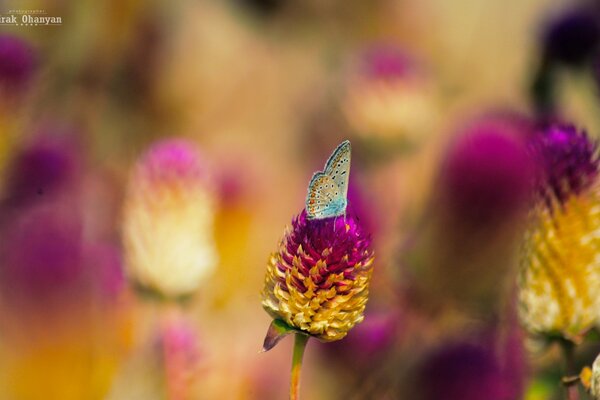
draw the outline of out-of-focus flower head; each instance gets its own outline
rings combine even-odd
[[[83,288],[82,237],[82,226],[76,209],[51,205],[37,205],[24,210],[2,228],[1,274],[2,292],[8,304],[21,307],[29,305],[36,307],[50,307],[62,304],[64,300],[83,293],[76,290]]]
[[[486,224],[508,219],[524,209],[531,194],[534,175],[534,166],[527,153],[526,138],[530,128],[527,122],[514,115],[493,114],[477,119],[467,127],[459,138],[451,146],[443,166],[441,180],[443,199],[450,212],[463,221],[469,223]]]
[[[396,144],[413,144],[430,130],[436,114],[435,96],[430,78],[416,61],[406,53],[396,48],[380,46],[368,51],[362,59],[356,72],[349,82],[343,106],[346,117],[355,134],[364,139],[385,140]]]
[[[47,200],[64,189],[77,183],[77,179],[81,165],[80,149],[76,142],[69,137],[48,133],[38,135],[16,156],[8,167],[6,184],[3,195],[8,205],[21,207],[37,200]]]
[[[204,278],[215,268],[217,257],[213,236],[214,208],[213,190],[208,171],[194,145],[188,141],[171,139],[155,143],[137,162],[130,179],[125,203],[123,227],[127,270],[131,278],[140,286],[167,297],[179,297],[192,294]]]
[[[35,53],[33,47],[26,41],[19,37],[7,34],[4,34],[0,36],[0,85],[4,90],[17,91],[21,89],[29,83],[35,71],[36,63]]]
[[[469,309],[489,315],[489,306],[494,307],[509,283],[505,278],[511,275],[512,259],[516,253],[516,243],[523,217],[532,196],[535,172],[535,165],[528,155],[526,138],[530,133],[530,124],[527,119],[509,111],[491,111],[462,125],[456,138],[449,146],[442,160],[431,207],[431,218],[416,232],[410,248],[403,252],[406,262],[414,276],[411,286],[417,295],[423,298],[420,302],[438,303],[445,306],[458,302],[462,310]]]
[[[2,282],[6,286],[2,292],[13,301],[21,301],[25,304],[54,305],[61,299],[66,299],[81,292],[72,292],[81,287],[83,266],[82,253],[82,217],[78,202],[77,187],[78,170],[82,166],[77,147],[70,137],[44,133],[32,138],[14,158],[8,168],[1,207],[2,263]],[[65,197],[69,199],[68,207],[64,201]]]
[[[543,56],[547,62],[556,62],[571,66],[578,66],[589,60],[597,50],[600,43],[600,16],[597,9],[593,7],[580,5],[572,9],[568,9],[547,23],[543,39]]]
[[[599,193],[596,178],[599,163],[596,144],[590,140],[586,134],[568,126],[555,125],[547,128],[533,137],[531,146],[534,157],[543,166],[538,183],[538,199],[532,210],[530,222],[522,244],[519,281],[520,320],[530,333],[564,337],[576,341],[595,323],[600,311],[600,302],[597,294],[600,289],[600,272],[597,260],[600,249],[600,239],[596,233],[600,227]]]
[[[537,184],[537,191],[549,202],[556,200],[563,203],[572,195],[578,195],[593,183],[598,173],[598,156],[596,143],[589,138],[585,132],[578,131],[575,127],[567,125],[551,125],[542,133],[535,136],[531,142],[531,150],[541,168]]]
[[[190,386],[197,371],[200,355],[197,330],[190,322],[180,316],[169,315],[163,322],[160,334],[160,343],[162,347],[163,359],[165,371],[166,385],[169,399],[185,399],[189,398],[189,394]]]
[[[427,357],[419,372],[418,381],[418,389],[422,400],[447,399],[476,400],[482,399],[491,400],[504,400],[510,398],[510,386],[504,377],[502,370],[494,353],[487,348],[468,342],[460,342],[449,344],[435,351]]]
[[[366,77],[373,79],[388,80],[392,81],[414,73],[416,66],[411,58],[406,54],[395,48],[387,47],[379,47],[366,52],[364,57],[363,72]]]
[[[600,400],[600,355],[597,356],[592,365],[592,368],[586,367],[583,369],[580,375],[581,381],[583,385],[590,393],[594,400]]]
[[[370,247],[370,238],[363,230],[357,218],[352,214],[333,218],[309,220],[304,209],[301,214],[294,218],[281,243],[278,251],[271,256],[268,265],[262,297],[263,308],[276,320],[283,320],[288,326],[325,341],[335,341],[343,338],[353,326],[363,320],[363,313],[368,297],[368,287],[372,271],[373,253]]]

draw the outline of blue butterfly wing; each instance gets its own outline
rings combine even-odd
[[[309,183],[306,201],[306,210],[308,219],[320,219],[337,216],[344,214],[346,206],[346,199],[341,190],[334,181],[328,174],[321,172],[316,172]]]
[[[336,147],[336,148],[328,160],[325,166],[324,173],[330,176],[340,190],[343,197],[345,200],[347,198],[349,174],[350,173],[351,155],[351,146],[350,141],[346,140]]]

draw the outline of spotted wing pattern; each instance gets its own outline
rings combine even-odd
[[[341,215],[345,213],[347,201],[347,196],[350,161],[350,153],[351,147],[349,141],[343,141],[334,151],[328,160],[325,166],[324,171],[315,173],[309,183],[306,201],[306,208],[308,219],[321,219]]]
[[[324,173],[331,177],[340,189],[343,196],[345,199],[347,196],[349,175],[350,171],[351,157],[351,146],[350,141],[347,140],[338,145],[328,160],[325,166]]]

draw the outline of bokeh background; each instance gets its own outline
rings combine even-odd
[[[281,399],[287,398],[292,341],[289,337],[268,353],[259,353],[270,319],[259,304],[268,255],[276,249],[284,229],[303,208],[307,184],[338,143],[349,138],[353,147],[349,202],[372,236],[376,257],[365,321],[338,343],[309,342],[302,377],[303,399],[560,399],[558,351],[537,352],[520,329],[515,309],[516,256],[534,170],[523,141],[549,109],[594,136],[599,132],[598,78],[594,62],[562,55],[560,45],[576,52],[597,29],[597,21],[565,45],[551,38],[556,21],[578,12],[595,21],[596,5],[563,0],[451,1],[232,0],[167,2],[130,0],[32,1],[0,2],[2,16],[16,10],[39,10],[62,19],[60,26],[0,26],[0,398],[9,400],[48,399]],[[127,234],[123,226],[136,166],[151,146],[174,137],[197,149],[207,191],[212,197],[212,219],[204,245],[215,247],[212,265],[184,299],[165,298],[141,289],[127,252]],[[554,56],[560,65],[548,76],[547,62]],[[168,259],[161,273],[169,280]]]

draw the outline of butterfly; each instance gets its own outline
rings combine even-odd
[[[351,152],[351,143],[347,140],[337,146],[327,161],[324,170],[315,173],[309,183],[306,201],[306,210],[308,219],[321,219],[343,215],[346,211],[349,174],[350,170]]]

